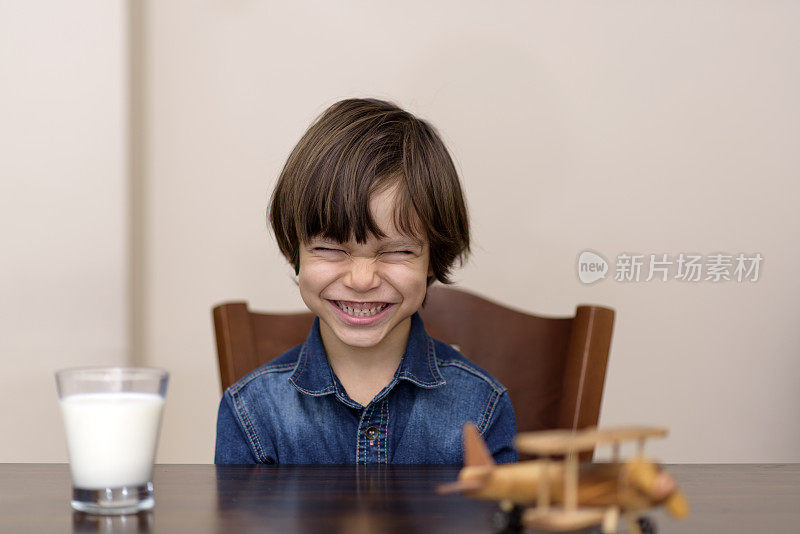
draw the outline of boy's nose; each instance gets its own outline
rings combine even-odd
[[[375,288],[381,283],[378,274],[377,269],[372,260],[367,258],[356,258],[353,261],[349,270],[346,274],[344,281],[345,285],[359,292],[365,292]]]

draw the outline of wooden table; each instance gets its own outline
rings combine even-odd
[[[471,501],[457,495],[439,496],[434,493],[435,485],[455,479],[459,468],[446,466],[359,468],[348,466],[277,466],[156,465],[154,477],[156,508],[150,513],[105,519],[73,512],[69,509],[70,483],[67,464],[0,464],[0,533],[106,532],[225,533],[257,532],[287,534],[298,532],[363,534],[370,533],[491,533],[490,517],[496,506],[491,503]],[[800,465],[771,464],[765,465],[677,465],[668,467],[691,502],[692,512],[687,520],[676,523],[659,510],[652,514],[662,533],[748,533],[771,534],[800,532]]]

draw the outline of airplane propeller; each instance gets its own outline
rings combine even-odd
[[[627,465],[627,473],[630,480],[633,485],[655,503],[663,503],[669,514],[678,520],[687,516],[689,512],[689,504],[684,494],[679,490],[673,477],[668,473],[660,469],[658,465],[651,461],[641,457],[630,460]]]

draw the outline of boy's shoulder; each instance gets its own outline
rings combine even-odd
[[[286,376],[292,373],[296,367],[304,344],[299,344],[285,352],[278,357],[252,371],[230,386],[228,390],[231,394],[235,394],[248,387],[259,383],[277,381],[282,382],[286,382]]]
[[[499,394],[505,392],[506,388],[492,375],[477,364],[465,356],[455,347],[437,339],[431,337],[435,349],[436,359],[436,364],[446,381],[458,380],[463,381],[477,382],[489,387]]]

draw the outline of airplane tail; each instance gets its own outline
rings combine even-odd
[[[478,491],[484,487],[496,464],[477,428],[473,423],[468,422],[463,425],[462,432],[464,459],[464,468],[460,473],[458,481],[442,485],[436,491],[441,494],[460,493],[468,493]]]
[[[495,462],[489,451],[487,446],[476,426],[472,422],[467,422],[462,427],[464,459],[464,466],[494,466]]]

